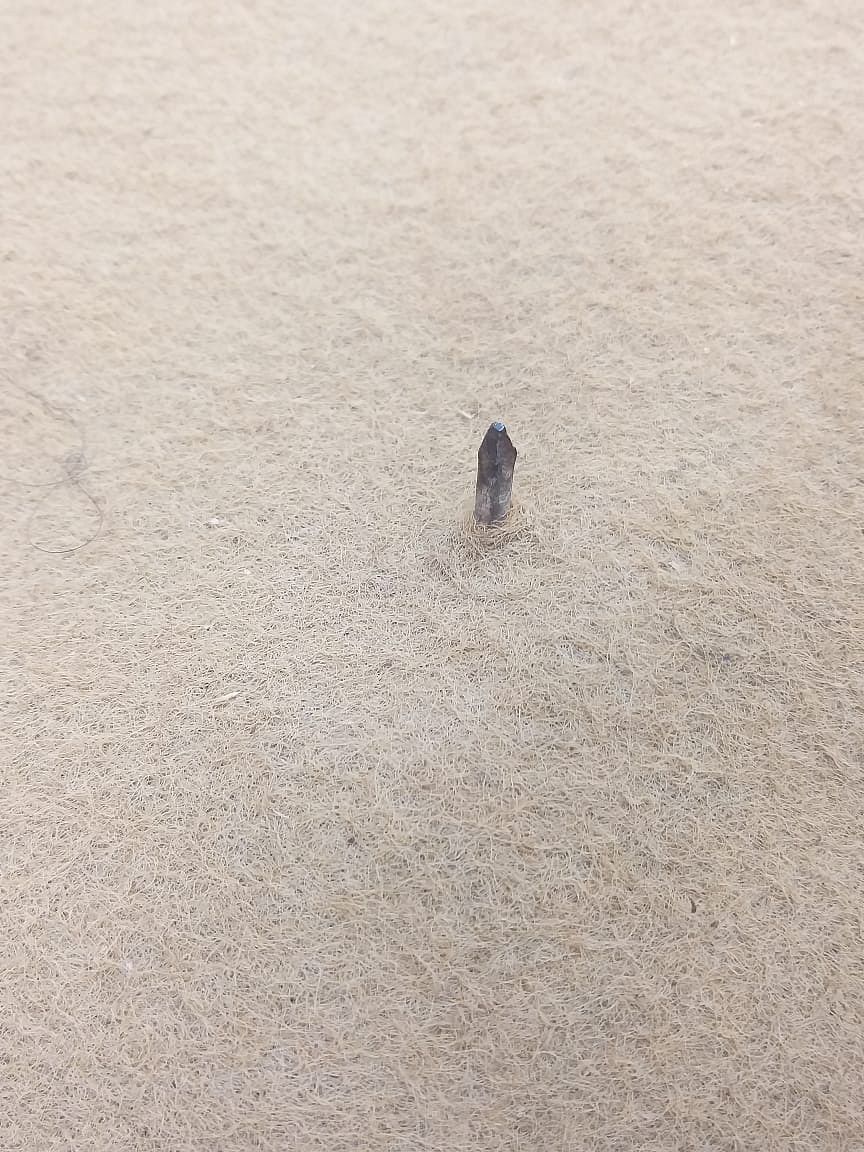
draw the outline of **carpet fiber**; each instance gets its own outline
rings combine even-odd
[[[0,532],[4,686],[0,807],[0,1146],[13,1152],[852,1152],[864,1147],[864,524],[863,11],[859,0],[548,0],[295,1],[291,0],[8,0],[0,43],[0,300]],[[504,532],[483,534],[468,522],[478,444],[491,419],[504,419],[519,451],[513,517]]]

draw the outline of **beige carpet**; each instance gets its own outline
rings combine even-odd
[[[0,1148],[14,1152],[856,1152],[864,1148],[864,259],[864,10],[859,0],[438,0],[296,3],[291,0],[9,0],[0,37],[0,265],[3,758],[0,780]],[[505,419],[520,453],[510,531],[489,541],[466,528],[478,442],[491,418]]]

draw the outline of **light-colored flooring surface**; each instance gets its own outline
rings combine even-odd
[[[3,702],[0,822],[0,1146],[12,1152],[851,1152],[864,1148],[864,638],[862,225],[864,173],[864,10],[858,0],[523,1],[9,1],[2,16],[0,154],[0,517]],[[513,530],[489,542],[465,528],[477,446],[489,419],[505,418],[519,450]]]

